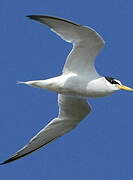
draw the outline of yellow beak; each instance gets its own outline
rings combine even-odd
[[[118,85],[118,87],[122,90],[133,91],[133,89],[129,87],[122,85]]]

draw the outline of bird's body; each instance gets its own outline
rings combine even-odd
[[[64,19],[51,16],[31,15],[29,18],[36,20],[50,27],[53,32],[54,32],[67,42],[73,43],[73,47],[72,50],[68,56],[61,75],[56,77],[44,80],[38,80],[23,82],[17,82],[36,87],[37,87],[53,91],[58,93],[59,115],[55,118],[39,132],[36,136],[31,139],[29,143],[17,152],[10,158],[6,160],[0,164],[4,164],[13,161],[22,157],[36,150],[49,143],[55,139],[63,135],[71,130],[78,125],[78,123],[88,115],[91,111],[91,106],[87,103],[87,98],[93,97],[101,97],[109,95],[116,91],[121,89],[126,90],[133,91],[133,89],[122,85],[120,81],[110,77],[105,77],[101,76],[97,73],[95,68],[94,63],[95,58],[99,52],[104,46],[104,41],[100,35],[96,31],[89,27],[80,25],[70,21]]]
[[[39,80],[23,82],[22,83],[32,86],[41,88],[49,90],[54,91],[61,94],[74,96],[87,98],[91,97],[95,98],[96,97],[101,97],[109,95],[118,90],[119,89],[114,87],[110,89],[108,88],[110,84],[104,77],[100,77],[100,75],[98,78],[88,81],[85,76],[78,76],[77,74],[71,73],[69,73],[67,74],[56,77],[44,80]]]

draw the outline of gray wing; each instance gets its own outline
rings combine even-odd
[[[94,60],[96,56],[100,50],[104,45],[104,41],[102,38],[96,31],[89,27],[80,25],[67,20],[55,17],[50,16],[38,15],[30,15],[29,18],[36,20],[50,27],[52,31],[53,31],[58,34],[61,38],[68,42],[74,43],[73,44],[73,48],[69,55],[68,55],[63,71],[63,73],[67,73],[71,72],[82,75],[84,74],[88,76],[88,75],[94,77],[98,76],[94,66]]]
[[[86,101],[86,99],[79,98],[67,96],[65,95],[59,95],[58,100],[59,108],[59,112],[58,117],[54,119],[47,125],[35,136],[30,140],[28,144],[18,151],[12,156],[8,159],[1,163],[1,164],[5,164],[11,162],[27,155],[31,153],[45,145],[46,145],[55,139],[63,135],[73,129],[89,112],[90,114],[91,109],[89,105]]]

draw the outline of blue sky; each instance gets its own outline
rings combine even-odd
[[[106,46],[97,58],[96,65],[98,72],[105,76],[112,76],[118,78],[125,84],[133,87],[133,52],[133,2],[128,0],[113,0],[109,1],[105,0],[74,1],[52,0],[25,0],[21,1],[15,0],[1,0],[0,5],[0,87],[0,114],[1,118],[0,135],[0,160],[3,161],[20,148],[27,143],[30,138],[34,135],[56,115],[58,111],[57,102],[57,94],[52,92],[44,91],[43,90],[15,84],[18,79],[24,81],[38,79],[46,79],[60,74],[67,55],[71,47],[71,45],[63,41],[43,25],[29,20],[24,16],[32,14],[46,14],[53,15],[69,19],[81,24],[90,26],[99,32],[106,42]],[[95,180],[99,179],[118,180],[133,180],[133,127],[133,96],[132,92],[119,91],[111,96],[97,99],[89,99],[94,111],[73,131],[38,151],[20,160],[0,167],[0,178],[4,180],[14,179],[15,180],[31,179],[64,180],[75,180],[88,179]]]

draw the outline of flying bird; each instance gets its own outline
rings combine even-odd
[[[18,151],[8,159],[0,164],[5,164],[11,162],[27,155],[46,145],[61,136],[68,132],[77,126],[91,111],[91,107],[87,100],[88,98],[93,97],[101,97],[109,95],[119,90],[124,90],[133,91],[133,89],[123,85],[120,81],[114,78],[110,77],[104,77],[98,74],[95,68],[94,62],[95,58],[102,48],[104,47],[105,43],[102,37],[93,29],[87,26],[83,26],[74,22],[65,19],[52,16],[42,15],[29,15],[28,18],[38,21],[43,24],[48,26],[54,32],[58,35],[64,40],[73,44],[73,48],[67,57],[63,70],[60,76],[59,76],[44,80],[37,80],[22,82],[17,82],[31,86],[49,90],[53,91],[58,93],[58,102],[59,110],[58,117],[55,118],[50,122],[35,136],[30,140],[28,144]]]

